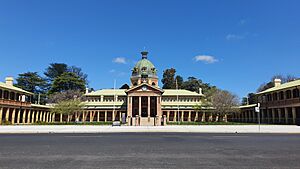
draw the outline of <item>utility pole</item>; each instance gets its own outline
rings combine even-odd
[[[258,119],[259,133],[260,131],[260,123],[261,125],[260,118],[260,103],[257,103],[257,107],[255,107],[255,112],[259,113],[258,114]]]

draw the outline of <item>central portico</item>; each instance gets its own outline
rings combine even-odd
[[[131,82],[130,88],[126,91],[128,98],[127,102],[128,122],[131,125],[161,125],[161,98],[164,91],[158,87],[158,78],[156,73],[156,69],[152,63],[147,59],[148,52],[141,52],[142,58],[135,66],[132,71]]]
[[[128,89],[101,89],[96,91],[88,92],[84,95],[88,98],[86,99],[84,112],[80,118],[83,122],[88,121],[92,122],[95,121],[102,121],[107,122],[120,121],[122,124],[132,126],[139,126],[143,125],[150,126],[156,126],[165,125],[170,122],[187,121],[189,122],[194,121],[203,121],[209,117],[204,113],[199,112],[194,110],[195,105],[201,105],[201,99],[203,96],[201,88],[198,93],[182,89],[161,89],[158,84],[157,70],[150,60],[148,60],[148,52],[144,51],[142,53],[141,51],[142,57],[135,65],[131,71],[130,84]]]

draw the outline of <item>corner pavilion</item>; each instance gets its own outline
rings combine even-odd
[[[125,124],[137,126],[142,125],[161,126],[163,119],[167,122],[186,121],[197,121],[201,120],[200,112],[196,112],[194,108],[195,105],[200,105],[203,96],[201,89],[199,89],[199,93],[186,90],[162,89],[158,86],[158,81],[157,70],[153,64],[148,60],[147,56],[148,52],[143,51],[142,53],[142,59],[138,61],[132,70],[132,74],[130,79],[131,84],[129,89],[104,89],[87,93],[86,94],[87,100],[85,106],[85,110],[82,117],[83,121],[121,121]]]

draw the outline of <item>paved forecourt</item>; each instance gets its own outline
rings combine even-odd
[[[198,126],[192,125],[186,126],[182,125],[176,126],[177,125],[171,126],[123,126],[119,127],[90,125],[17,125],[15,126],[0,126],[0,133],[4,134],[8,133],[110,133],[143,132],[164,132],[185,133],[183,132],[190,133],[289,133],[300,134],[300,126],[292,125],[261,125],[260,127],[257,125],[204,125]]]

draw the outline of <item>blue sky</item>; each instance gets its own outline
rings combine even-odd
[[[113,87],[113,82],[116,78],[118,87],[125,83],[129,83],[130,71],[136,62],[141,58],[140,53],[145,46],[149,53],[149,58],[157,68],[160,78],[164,69],[174,67],[179,75],[185,77],[194,76],[219,87],[233,92],[241,97],[250,92],[254,92],[261,83],[267,81],[275,74],[289,74],[300,76],[299,68],[300,54],[300,1],[252,0],[232,0],[222,1],[216,0],[196,1],[183,0],[179,1],[173,0],[109,0],[105,1],[95,0],[82,1],[68,0],[64,1],[60,0],[42,1],[0,0],[0,78],[2,82],[6,76],[16,76],[20,73],[31,71],[38,71],[41,75],[49,63],[60,62],[81,67],[88,76],[90,87],[97,89]]]

